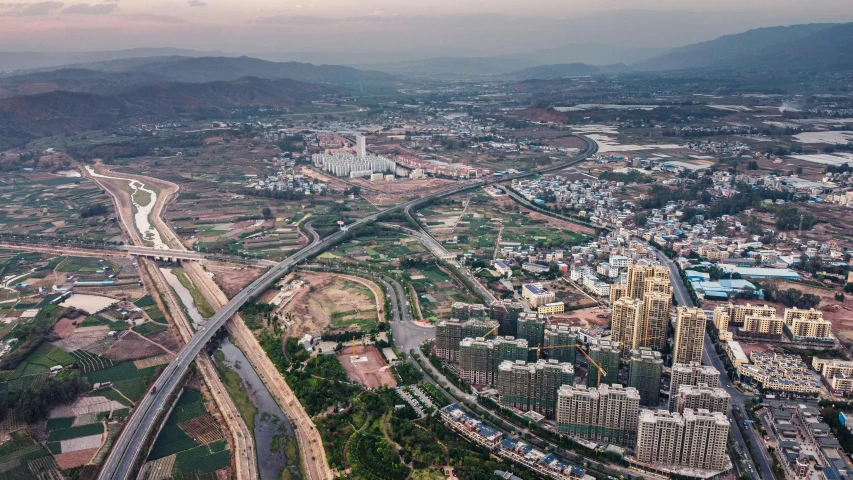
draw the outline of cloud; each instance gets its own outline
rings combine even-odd
[[[180,24],[189,23],[186,19],[174,16],[151,14],[135,14],[131,15],[125,15],[124,18],[134,21],[169,24]]]
[[[189,0],[188,3],[190,7],[204,7],[208,4],[206,2],[199,0]]]
[[[102,4],[78,4],[70,6],[61,11],[64,14],[100,15],[108,15],[114,11],[119,7],[114,3],[106,3]]]
[[[343,19],[338,19],[325,17],[309,16],[293,16],[278,15],[274,16],[260,18],[255,21],[259,24],[282,25],[316,25],[336,23],[346,21]]]
[[[34,16],[47,14],[64,6],[64,3],[57,1],[45,1],[31,4],[15,3],[6,3],[0,4],[0,15],[9,16]]]

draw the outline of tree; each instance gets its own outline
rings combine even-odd
[[[268,207],[264,207],[262,211],[262,213],[263,217],[267,219],[272,217],[272,212],[270,208]]]
[[[639,226],[644,226],[648,223],[648,217],[645,213],[641,213],[636,216],[636,224]]]
[[[747,168],[749,169],[747,170],[758,170],[759,168],[758,164],[755,160],[751,160],[748,164]]]

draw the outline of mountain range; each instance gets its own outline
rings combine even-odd
[[[290,107],[305,104],[332,94],[342,93],[338,88],[286,79],[271,80],[254,77],[244,77],[235,80],[198,83],[161,83],[139,87],[116,94],[102,94],[56,90],[51,92],[0,99],[0,149],[38,137],[64,133],[113,128],[130,119],[146,121],[174,120],[203,117],[228,118],[232,109],[250,106],[267,106]]]

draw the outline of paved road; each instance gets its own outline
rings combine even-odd
[[[754,478],[770,479],[774,478],[767,455],[757,432],[753,428],[739,425],[730,410],[727,414],[733,428],[730,429],[748,467],[748,473]],[[745,395],[733,386],[727,374],[723,364],[716,352],[710,336],[706,332],[703,347],[703,364],[714,366],[720,373],[720,384],[731,395],[732,403],[732,409],[737,409],[742,418],[748,418],[743,408],[744,402],[752,396]],[[691,298],[674,262],[659,251],[655,250],[658,260],[669,269],[675,296],[679,306],[693,305]],[[742,427],[746,430],[754,449],[758,454],[760,472],[756,471],[755,466],[750,457],[744,437]]]
[[[173,362],[168,365],[154,383],[151,392],[138,402],[113,447],[100,472],[99,479],[129,479],[133,474],[136,465],[144,456],[145,449],[141,448],[155,432],[159,418],[178,389],[191,363],[210,339],[239,308],[256,294],[261,292],[299,263],[329,248],[345,238],[347,231],[341,230],[300,250],[282,262],[277,264],[243,290],[237,294],[198,331],[179,353]],[[407,209],[432,200],[449,196],[489,184],[530,176],[535,174],[564,168],[580,162],[597,152],[597,143],[583,136],[589,147],[572,160],[536,171],[504,177],[498,180],[466,182],[460,186],[410,201],[363,218],[347,226],[348,229],[371,223],[385,213]],[[313,231],[315,241],[320,237]]]

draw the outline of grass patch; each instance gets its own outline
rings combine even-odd
[[[184,269],[176,268],[171,271],[178,279],[181,284],[189,291],[193,299],[194,304],[201,315],[205,318],[210,318],[216,313],[215,311],[194,283],[189,278],[183,270]]]
[[[92,396],[101,396],[110,400],[113,400],[122,404],[123,405],[129,406],[132,404],[128,400],[117,391],[111,388],[109,389],[101,390],[93,393]]]
[[[225,366],[224,359],[224,354],[218,349],[214,354],[215,365],[219,373],[220,378],[225,386],[228,393],[234,402],[246,424],[250,431],[254,431],[254,427],[255,417],[258,411],[257,407],[252,403],[245,391],[241,379],[237,373]]]

